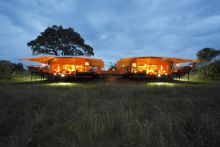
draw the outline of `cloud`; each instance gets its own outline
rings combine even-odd
[[[220,37],[220,11],[218,7],[220,5],[220,1],[214,0],[211,2],[204,0],[184,0],[180,1],[172,0],[169,1],[165,0],[136,0],[132,1],[122,0],[98,0],[94,1],[84,0],[31,0],[9,0],[0,2],[0,19],[1,17],[0,27],[4,29],[0,34],[0,48],[1,53],[0,58],[16,59],[22,57],[31,56],[30,50],[26,45],[27,42],[37,37],[46,27],[54,25],[62,25],[65,27],[71,27],[81,34],[85,41],[93,47],[95,51],[95,56],[105,59],[106,62],[114,62],[119,58],[131,56],[168,56],[194,58],[197,51],[205,47],[219,48],[220,44],[218,40]]]

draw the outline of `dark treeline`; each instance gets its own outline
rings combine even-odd
[[[27,70],[23,67],[25,66],[21,63],[13,63],[7,60],[0,60],[0,79],[10,79],[15,75],[20,75],[22,74]]]

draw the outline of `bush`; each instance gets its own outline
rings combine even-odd
[[[216,60],[218,61],[215,61],[208,65],[208,74],[213,77],[219,74],[220,74],[220,60]]]
[[[14,63],[13,62],[14,70],[13,68],[14,72],[19,73],[23,73],[25,71],[24,66],[22,63],[16,63],[18,64]]]
[[[202,65],[198,66],[198,68],[194,71],[196,72],[202,74],[207,77],[214,79],[214,77],[218,76],[219,74],[220,76],[220,60],[216,60],[212,62],[207,65]]]
[[[10,61],[4,60],[0,60],[0,79],[11,79],[13,72],[14,67],[12,63]]]

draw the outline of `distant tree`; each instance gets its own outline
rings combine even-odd
[[[27,43],[27,46],[31,47],[33,56],[34,55],[42,54],[47,55],[54,55],[59,56],[72,55],[76,56],[81,55],[90,56],[94,55],[93,48],[85,43],[83,38],[81,37],[79,33],[75,32],[73,28],[68,28],[66,29],[61,26],[57,26],[55,25],[51,27],[49,27],[43,32],[34,40],[31,41]]]
[[[210,63],[213,59],[219,55],[220,55],[220,51],[212,48],[205,48],[203,49],[199,51],[198,50],[197,56],[200,61],[204,63]]]
[[[25,69],[22,63],[12,63],[14,67],[13,70],[16,74],[22,74],[25,70]]]
[[[220,50],[218,50],[211,48],[205,48],[199,51],[198,52],[197,54],[198,60],[202,61],[200,63],[200,71],[204,72],[206,76],[209,76],[214,77],[214,74],[216,74],[217,67],[218,69],[217,63],[220,63],[213,60],[215,59],[215,58],[220,55]]]
[[[0,79],[10,79],[12,76],[14,67],[12,63],[10,61],[4,60],[0,60]]]

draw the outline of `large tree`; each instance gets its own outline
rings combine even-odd
[[[40,33],[40,35],[35,39],[27,43],[27,46],[31,47],[33,55],[43,54],[46,55],[54,55],[59,56],[72,55],[76,56],[81,55],[89,56],[94,55],[93,48],[85,43],[84,39],[81,37],[79,33],[75,32],[73,28],[68,28],[66,29],[61,26],[57,26],[55,25],[51,27],[48,27],[45,31]]]

